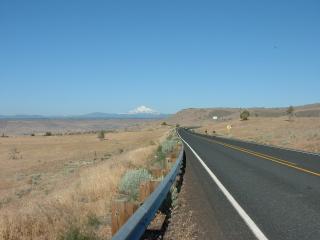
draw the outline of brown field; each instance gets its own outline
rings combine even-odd
[[[209,134],[213,134],[213,131],[220,135],[232,137],[268,144],[314,152],[320,152],[320,118],[304,117],[295,118],[289,122],[287,117],[268,118],[258,117],[253,117],[246,121],[240,121],[239,118],[221,122],[217,121],[212,121],[209,123],[203,124],[200,128],[195,130],[204,133],[206,129]],[[229,133],[227,129],[227,125],[231,125],[232,128]]]
[[[110,238],[110,201],[117,188],[118,181],[126,169],[146,165],[153,154],[159,142],[163,140],[171,128],[152,125],[136,131],[120,131],[106,134],[104,141],[100,141],[95,134],[52,136],[11,136],[7,138],[0,138],[0,239],[61,239],[65,232],[77,229],[88,234],[94,234],[91,238],[98,237]]]
[[[102,119],[98,120],[92,119],[40,119],[28,120],[22,119],[12,120],[0,119],[0,134],[11,135],[29,135],[33,133],[37,135],[42,135],[46,132],[49,131],[55,134],[61,134],[81,132],[87,132],[103,130],[112,130],[119,129],[136,130],[141,127],[152,126],[158,120],[150,119]]]

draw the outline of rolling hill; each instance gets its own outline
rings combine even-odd
[[[169,117],[167,122],[170,124],[191,125],[201,125],[212,121],[213,116],[217,116],[219,120],[229,120],[238,119],[240,112],[244,109],[238,108],[187,108],[189,109],[184,109]],[[256,107],[254,108],[248,108],[251,118],[260,117],[270,118],[275,117],[283,117],[287,115],[286,112],[287,108],[268,108]],[[297,117],[320,117],[320,103],[315,103],[317,104],[312,104],[300,106],[294,106],[294,115]]]

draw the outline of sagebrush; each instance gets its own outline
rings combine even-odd
[[[152,179],[152,177],[148,170],[142,168],[140,169],[128,170],[124,175],[120,181],[119,188],[120,192],[126,194],[128,197],[130,201],[136,201],[138,200],[139,192],[139,187],[142,182],[147,181]]]

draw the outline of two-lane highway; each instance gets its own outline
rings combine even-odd
[[[207,239],[290,239],[297,239],[320,240],[320,156],[281,149],[233,140],[206,136],[191,133],[181,128],[178,132],[185,144],[187,163],[187,171],[190,185],[194,185],[189,187],[193,195],[197,194],[201,197],[190,198],[195,209],[195,214],[206,234]]]

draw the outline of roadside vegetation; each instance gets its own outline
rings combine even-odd
[[[293,106],[289,106],[287,110],[286,109],[286,113],[288,117],[288,121],[292,121],[293,120],[294,112],[294,107]]]
[[[153,174],[153,172],[159,172],[163,171],[166,173],[171,169],[173,162],[177,159],[177,154],[180,149],[180,141],[173,130],[169,135],[157,148],[154,156],[145,168],[137,167],[139,168],[128,169],[122,177],[120,181],[118,189],[120,194],[125,195],[129,201],[137,202],[139,195],[139,187],[141,183],[150,180],[154,179],[158,179],[157,174]]]
[[[139,192],[139,187],[142,182],[152,179],[152,177],[148,170],[143,168],[138,168],[140,169],[131,169],[127,171],[126,172],[123,176],[120,181],[119,188],[119,192],[126,195],[127,196],[129,201],[136,201],[138,200]]]
[[[169,131],[169,127],[159,127],[152,130],[148,129],[132,132],[108,133],[108,141],[98,141],[97,134],[85,135],[53,136],[49,138],[43,136],[28,136],[4,139],[0,146],[0,162],[4,168],[0,178],[1,185],[6,187],[9,191],[0,190],[0,239],[8,240],[27,239],[61,239],[65,240],[110,239],[111,235],[111,217],[110,204],[113,197],[119,194],[123,194],[133,199],[137,199],[137,185],[145,179],[154,178],[152,170],[154,166],[156,152],[160,144],[165,145],[164,150],[172,149],[170,141],[163,136]],[[10,147],[18,138],[19,144],[10,156]],[[16,176],[11,170],[22,168]],[[171,135],[169,139],[175,139]]]
[[[97,136],[100,141],[103,141],[105,138],[105,131],[102,130],[98,132]]]
[[[250,112],[247,110],[245,110],[241,112],[240,115],[240,119],[244,121],[247,120],[248,120],[249,116],[250,116]]]

